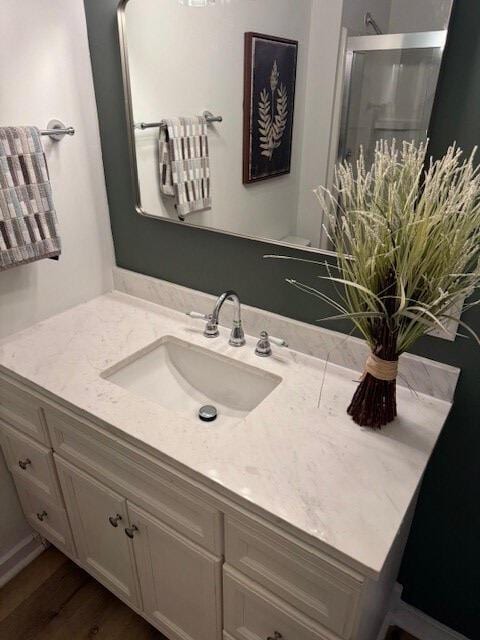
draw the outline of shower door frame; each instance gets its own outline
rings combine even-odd
[[[373,51],[388,51],[412,49],[441,49],[442,57],[447,39],[448,30],[438,30],[421,32],[376,35],[352,36],[347,39],[345,59],[343,86],[343,95],[341,111],[341,120],[337,160],[341,162],[346,159],[347,149],[348,119],[351,103],[351,95],[353,62],[355,54]]]

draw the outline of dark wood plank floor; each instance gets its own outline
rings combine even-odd
[[[0,639],[11,640],[166,640],[164,636],[150,625],[71,561],[53,547],[43,553],[32,563],[0,590]]]
[[[11,640],[167,640],[165,637],[55,548],[51,547],[0,590],[0,639]],[[391,628],[385,640],[418,640],[398,628]]]

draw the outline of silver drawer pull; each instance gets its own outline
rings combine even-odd
[[[43,522],[48,516],[48,514],[44,509],[41,513],[37,513],[36,516],[37,517],[39,521]]]
[[[269,636],[267,639],[268,640],[282,640],[283,638],[282,634],[277,631],[275,631],[273,637]]]
[[[118,523],[122,520],[122,516],[120,514],[116,514],[116,516],[115,517],[111,516],[108,518],[109,522],[112,526],[113,527],[117,528],[118,527]]]
[[[135,534],[135,533],[139,531],[138,527],[135,525],[133,525],[129,528],[125,528],[125,534],[131,539],[133,539]]]
[[[19,460],[18,464],[19,466],[22,470],[26,470],[29,465],[31,465],[31,460],[28,458],[26,458],[22,460]]]

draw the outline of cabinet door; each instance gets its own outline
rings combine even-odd
[[[59,507],[57,504],[47,501],[42,494],[32,489],[30,485],[25,482],[17,480],[16,485],[17,492],[21,502],[25,516],[33,528],[63,552],[70,556],[75,556],[75,551],[72,539],[70,525],[65,510]]]
[[[134,565],[133,553],[131,541],[125,534],[125,528],[129,526],[125,499],[88,475],[54,455],[76,544],[79,558],[84,568],[108,588],[129,604],[140,607],[139,593]]]
[[[136,527],[133,543],[137,568],[139,573],[144,611],[152,623],[172,640],[221,640],[221,564],[222,560],[188,540],[139,508],[128,502],[128,509],[132,527]]]

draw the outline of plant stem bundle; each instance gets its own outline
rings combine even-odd
[[[458,147],[450,147],[444,157],[426,164],[426,144],[404,143],[400,150],[395,143],[377,142],[374,164],[367,170],[362,152],[356,165],[345,162],[336,167],[333,189],[317,188],[316,193],[327,221],[325,229],[337,254],[337,270],[325,263],[329,276],[318,276],[335,283],[338,297],[329,297],[320,289],[289,279],[289,283],[331,305],[337,313],[329,319],[349,318],[366,341],[375,356],[387,362],[394,362],[422,336],[433,329],[449,335],[449,321],[456,321],[480,343],[478,335],[460,319],[461,311],[479,302],[464,303],[480,284],[480,171],[474,160],[475,151],[466,160]],[[347,411],[358,424],[379,429],[396,417],[395,380],[384,380],[368,371],[364,376]]]

